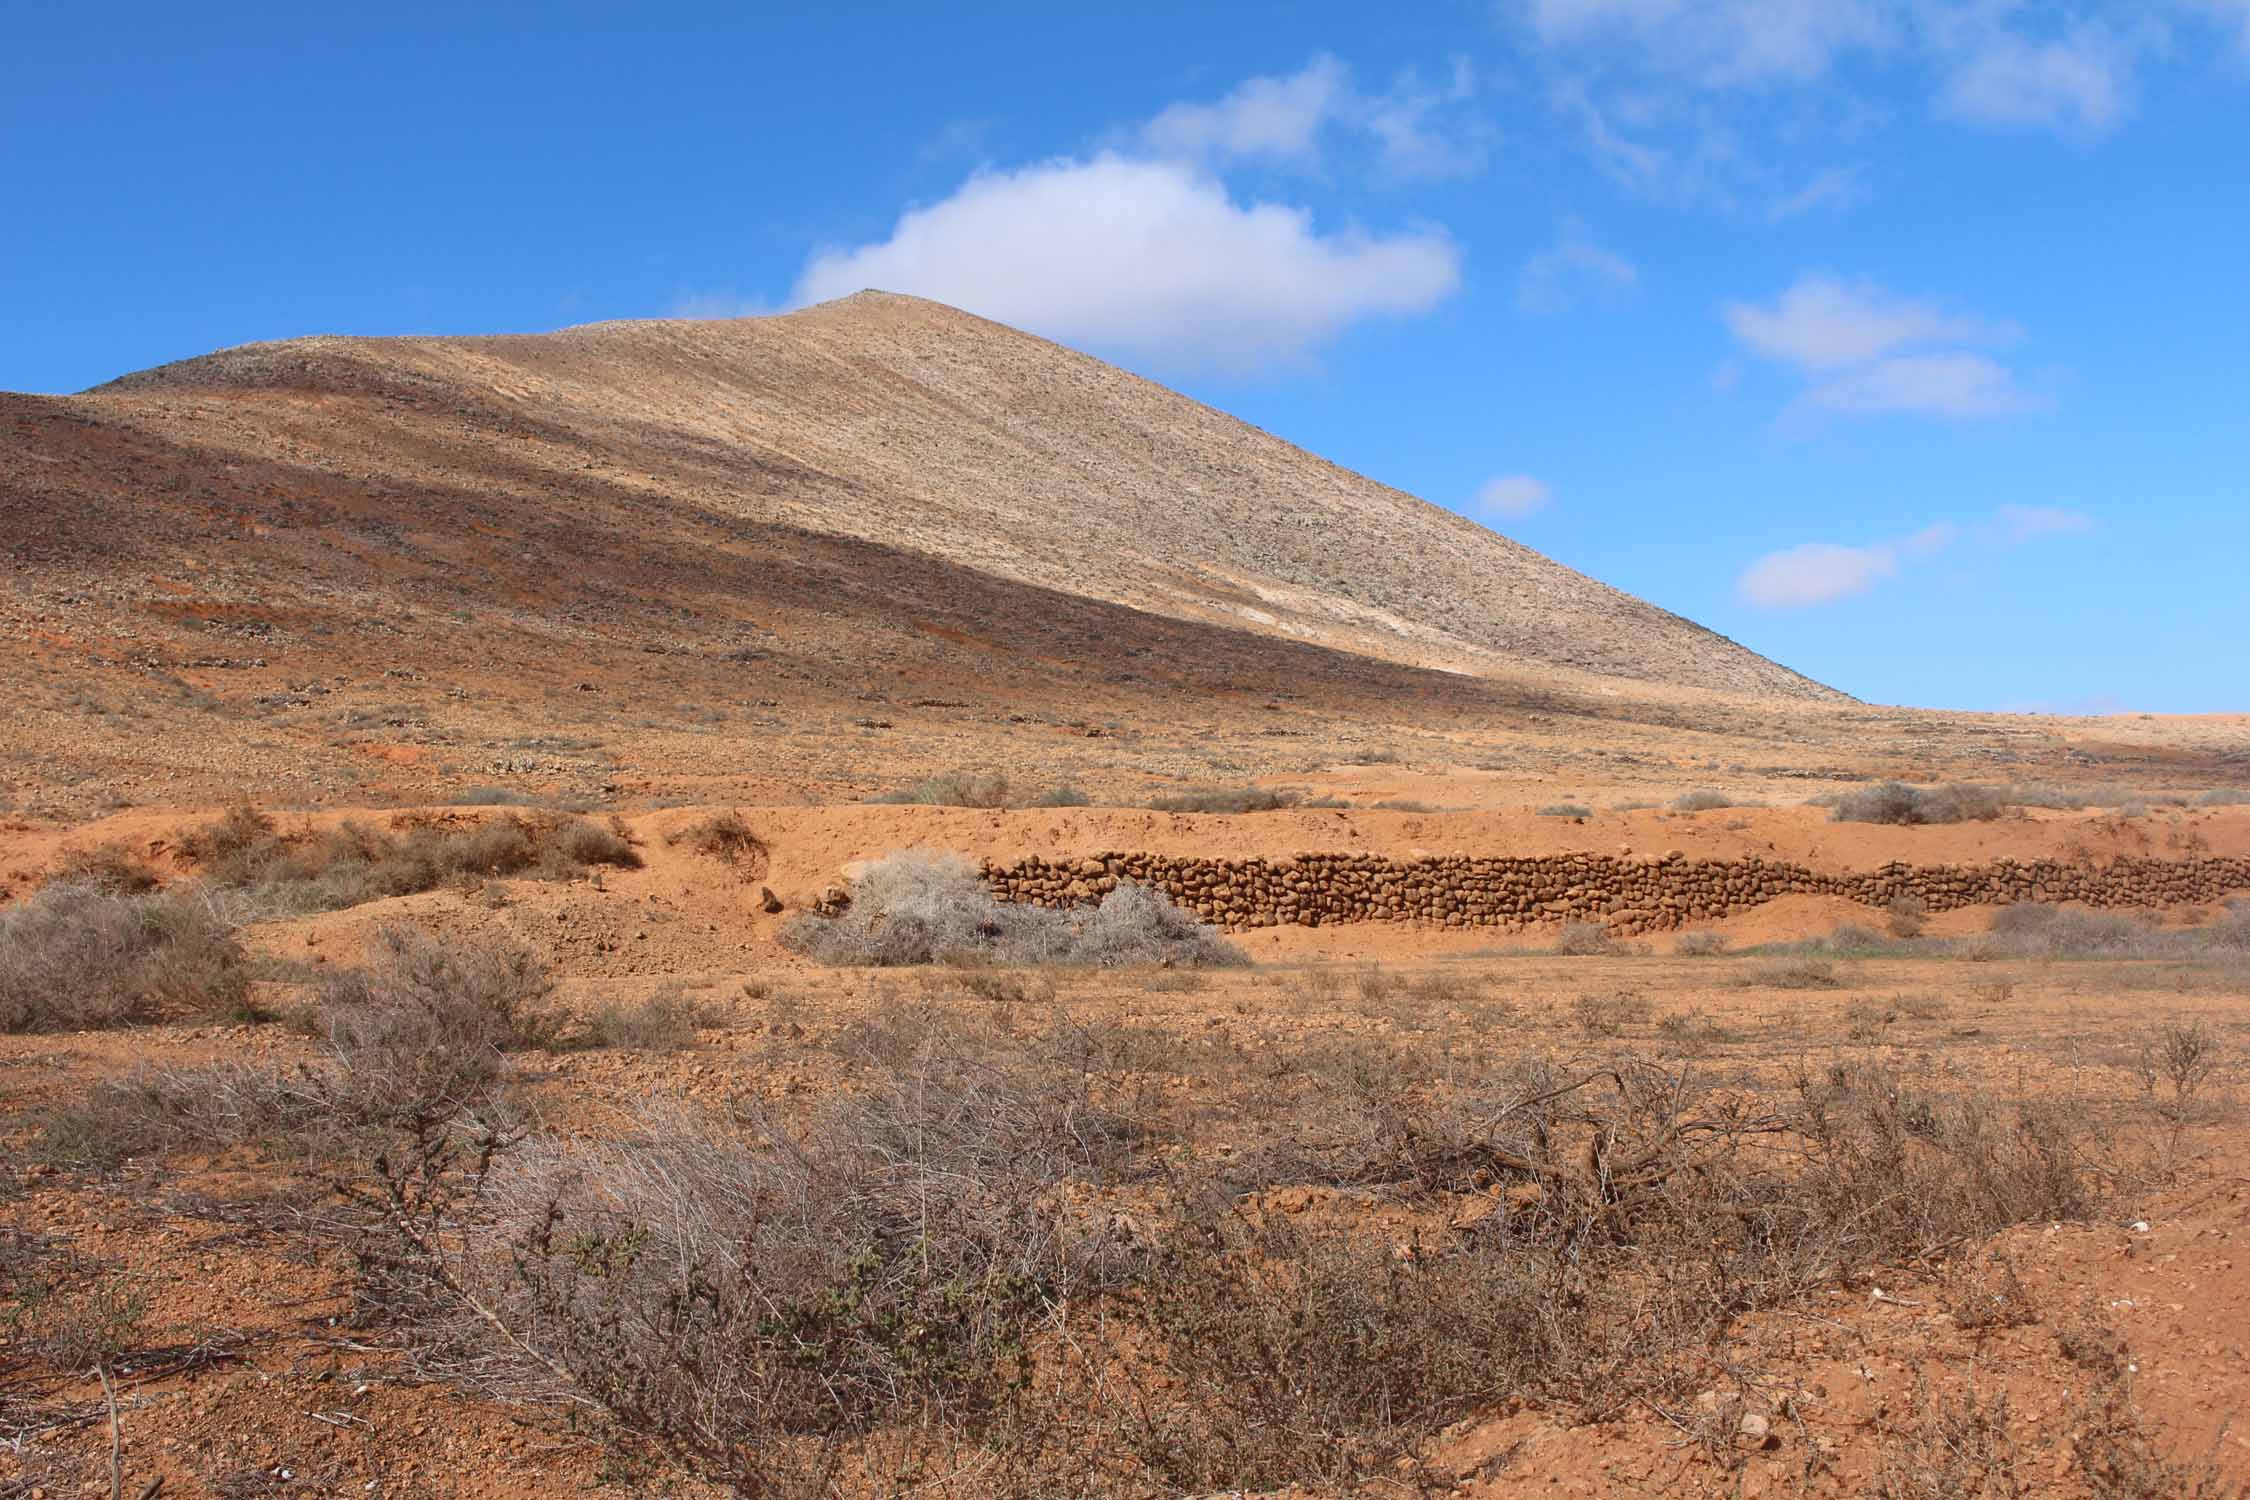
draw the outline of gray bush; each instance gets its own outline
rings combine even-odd
[[[1954,785],[1919,787],[1893,781],[1846,793],[1838,797],[1831,810],[1831,821],[1913,826],[1990,820],[1999,817],[2007,804],[2000,791],[1989,787]]]
[[[247,958],[229,923],[207,902],[192,893],[120,894],[78,885],[50,885],[19,905],[0,911],[0,1033],[45,1032],[143,1023],[180,1015],[243,1014],[248,996]]]
[[[803,914],[784,929],[783,942],[821,962],[842,965],[893,966],[939,963],[1018,966],[1047,965],[1112,968],[1133,966],[1218,967],[1247,965],[1240,950],[1150,889],[1124,881],[1091,911],[1065,911],[997,901],[978,871],[957,856],[910,851],[871,864],[855,885],[849,909],[837,918]]]
[[[1540,807],[1537,811],[1537,815],[1548,817],[1581,818],[1591,816],[1592,810],[1584,805],[1569,803],[1558,803]]]

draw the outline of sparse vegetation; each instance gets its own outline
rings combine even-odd
[[[1204,813],[1237,814],[1284,810],[1298,805],[1301,799],[1296,792],[1255,787],[1190,790],[1158,797],[1148,804],[1153,810],[1176,813]]]
[[[1838,988],[1844,983],[1833,964],[1823,959],[1807,956],[1784,956],[1764,959],[1738,975],[1735,982],[1742,987],[1798,990]]]
[[[1554,803],[1537,808],[1537,816],[1552,817],[1583,819],[1592,816],[1591,808],[1582,804],[1572,803]]]
[[[1730,945],[1726,934],[1705,930],[1680,933],[1675,941],[1674,952],[1680,956],[1697,957],[1717,956],[1726,953]]]
[[[595,1046],[641,1051],[677,1051],[693,1045],[700,1030],[723,1023],[724,1015],[716,1006],[698,1002],[674,984],[638,1002],[605,1001],[592,1011],[586,1025],[587,1039]]]
[[[396,833],[349,821],[325,830],[285,835],[271,816],[242,805],[219,820],[181,835],[179,852],[207,884],[244,893],[255,907],[281,912],[319,912],[437,888],[449,883],[501,877],[564,879],[596,867],[638,867],[640,858],[619,829],[560,814],[516,815],[461,821],[411,821]]]
[[[943,806],[996,809],[1009,806],[1010,779],[1003,773],[993,770],[960,770],[932,777],[909,787],[878,793],[866,799],[871,803],[886,804]]]
[[[1673,811],[1690,814],[1713,810],[1727,809],[1740,805],[1733,798],[1714,790],[1699,790],[1686,793],[1674,799],[1670,806]]]

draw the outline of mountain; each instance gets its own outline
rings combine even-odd
[[[527,336],[302,339],[246,346],[130,375],[74,397],[0,396],[0,546],[13,564],[0,609],[16,676],[125,700],[163,724],[177,703],[268,704],[299,732],[323,693],[366,696],[370,668],[552,727],[575,713],[575,690],[636,704],[797,707],[945,700],[1043,718],[1145,714],[1153,724],[1237,694],[1352,721],[1392,722],[1440,707],[1466,723],[1535,705],[1701,702],[1813,707],[1850,700],[1699,626],[1599,583],[1456,515],[1341,468],[1193,400],[1060,346],[929,301],[871,291],[778,317],[611,323]],[[248,743],[251,730],[196,722],[203,743]],[[146,742],[91,709],[78,728]],[[41,766],[70,751],[52,736],[22,753]]]

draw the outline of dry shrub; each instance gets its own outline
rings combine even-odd
[[[1591,808],[1582,804],[1568,803],[1557,803],[1543,806],[1537,809],[1537,816],[1582,819],[1592,816]]]
[[[1605,924],[1586,922],[1570,922],[1564,924],[1557,938],[1556,948],[1559,953],[1571,956],[1598,956],[1616,952],[1615,939]]]
[[[120,842],[110,841],[93,847],[67,851],[59,861],[50,883],[91,888],[107,894],[142,894],[158,889],[162,883],[161,876],[142,856]]]
[[[2178,1121],[2190,1118],[2196,1111],[2196,1097],[2218,1072],[2221,1043],[2216,1031],[2200,1020],[2176,1020],[2160,1026],[2140,1044],[2139,1065],[2144,1091],[2160,1113]]]
[[[452,882],[514,876],[562,880],[595,866],[638,867],[640,858],[620,831],[562,815],[507,815],[454,826],[424,822],[395,834],[350,821],[323,832],[286,836],[270,816],[240,805],[215,822],[181,835],[178,849],[208,884],[245,891],[257,906],[292,912],[330,910],[437,888]]]
[[[639,1002],[604,1001],[587,1017],[586,1038],[593,1046],[642,1051],[680,1051],[693,1045],[700,1030],[724,1023],[725,1015],[716,1007],[696,1000],[674,984]]]
[[[1919,787],[1893,781],[1839,795],[1831,810],[1831,821],[1913,826],[1990,820],[1999,817],[2008,803],[1996,788],[1967,785]]]
[[[668,846],[686,845],[702,856],[717,859],[737,869],[753,880],[764,873],[769,859],[769,847],[750,827],[738,811],[730,810],[700,820],[669,835],[666,840]]]
[[[411,1332],[424,1365],[591,1404],[619,1431],[747,1494],[818,1494],[844,1474],[906,1489],[901,1463],[979,1452],[978,1493],[1138,1492],[1352,1488],[1457,1418],[1517,1394],[1601,1416],[1696,1389],[1740,1316],[1799,1303],[1865,1267],[1949,1256],[2008,1223],[2090,1218],[2113,1201],[2090,1161],[2082,1106],[1917,1096],[1892,1075],[1839,1069],[1781,1100],[1759,1100],[1649,1059],[1524,1060],[1433,1091],[1439,1057],[1358,1037],[1258,1061],[1147,1028],[1074,1026],[1021,1038],[992,1010],[963,1022],[934,1007],[884,1010],[837,1040],[857,1086],[787,1132],[757,1113],[699,1114],[657,1105],[613,1140],[533,1138],[507,1150],[453,1133],[425,1156],[390,1155],[357,1254],[363,1313]],[[1116,1103],[1116,1074],[1197,1070],[1232,1077],[1250,1101],[1222,1155],[1182,1161],[1191,1125],[1163,1134]],[[1416,1236],[1300,1204],[1268,1210],[1250,1188],[1325,1182],[1428,1207],[1487,1204]]]
[[[1921,898],[1910,894],[1893,897],[1886,907],[1886,929],[1893,938],[1912,939],[1921,936],[1926,926],[1927,907]]]
[[[1582,1312],[1559,1298],[1537,1261],[1497,1242],[1463,1248],[1395,1244],[1342,1227],[1214,1208],[1168,1242],[1147,1283],[1144,1312],[1163,1353],[1138,1401],[1129,1441],[1168,1494],[1243,1493],[1288,1484],[1347,1490],[1459,1417],[1530,1385],[1573,1360]]]
[[[1126,1284],[1133,1254],[1102,1214],[1058,1208],[1059,1184],[1104,1181],[1129,1136],[1064,1082],[1007,1070],[934,1034],[858,1097],[829,1106],[796,1138],[753,1116],[717,1117],[652,1106],[625,1136],[605,1142],[536,1141],[490,1161],[465,1236],[447,1229],[416,1178],[394,1169],[387,1220],[360,1245],[361,1289],[376,1313],[413,1312],[429,1337],[474,1338],[601,1412],[618,1429],[747,1494],[824,1492],[844,1461],[870,1463],[869,1441],[903,1428],[923,1435],[924,1452],[952,1437],[1006,1446],[1039,1371],[1039,1345],[1073,1305]]]
[[[907,851],[873,863],[854,885],[851,903],[840,917],[802,914],[782,930],[783,943],[822,962],[843,965],[889,966],[946,963],[969,965],[1098,967],[1240,967],[1249,962],[1239,949],[1150,888],[1122,881],[1092,911],[1065,911],[997,901],[977,870],[956,856]]]
[[[1675,941],[1674,952],[1680,956],[1696,957],[1717,956],[1725,953],[1729,946],[1729,940],[1725,934],[1713,931],[1696,931],[1681,934]]]
[[[1153,810],[1177,813],[1203,813],[1236,814],[1282,810],[1298,805],[1300,797],[1294,792],[1253,787],[1195,789],[1154,798],[1149,805]]]
[[[323,1044],[320,1062],[292,1069],[246,1064],[146,1070],[98,1083],[78,1101],[53,1107],[41,1117],[40,1153],[53,1162],[104,1168],[190,1144],[220,1148],[254,1144],[327,1160],[351,1150],[372,1135],[498,1107],[507,1051],[555,1044],[560,1034],[560,1014],[545,1008],[550,986],[543,964],[525,948],[440,938],[408,927],[387,927],[374,934],[368,968],[343,971],[323,981],[317,1005],[298,1019]]]
[[[1739,805],[1733,798],[1714,790],[1698,790],[1683,794],[1675,799],[1670,805],[1673,811],[1692,814],[1706,811],[1732,808]]]
[[[1613,1038],[1622,1034],[1628,1027],[1649,1024],[1653,1016],[1653,1005],[1646,996],[1633,992],[1620,992],[1607,995],[1579,997],[1573,1004],[1572,1013],[1580,1029],[1590,1037]]]
[[[136,1024],[183,1016],[242,1016],[248,1014],[248,960],[231,926],[195,893],[115,894],[84,886],[49,885],[18,905],[0,910],[0,1033],[45,1032]]]
[[[1877,1500],[2012,1500],[2027,1493],[2027,1463],[2010,1428],[2010,1407],[2005,1394],[1986,1400],[1973,1391],[1950,1397],[1937,1397],[1919,1377],[1911,1423],[1889,1434],[1869,1492]]]

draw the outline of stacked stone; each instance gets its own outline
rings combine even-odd
[[[1545,923],[1600,922],[1622,935],[1681,928],[1734,915],[1786,895],[1836,896],[1878,909],[1901,897],[1917,897],[1928,911],[2020,902],[2077,902],[2103,908],[2152,908],[2213,901],[2250,887],[2250,859],[2212,856],[2178,861],[2122,857],[2097,863],[1999,860],[1983,865],[1912,866],[1896,862],[1865,872],[1831,873],[1767,859],[1691,860],[1676,851],[1654,860],[1583,854],[1519,857],[1450,855],[1404,860],[1366,854],[1306,853],[1287,858],[1211,859],[1127,852],[1054,860],[1033,856],[1005,865],[986,861],[983,872],[1000,900],[1068,908],[1097,902],[1123,879],[1151,886],[1202,919],[1228,929],[1373,921],[1412,922],[1447,927],[1525,928]]]

